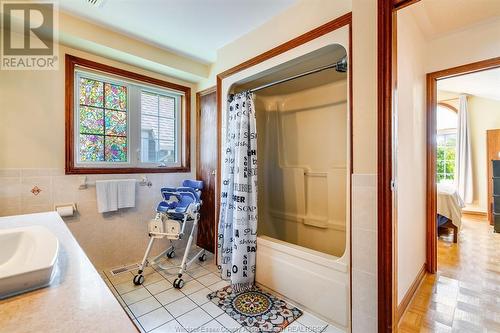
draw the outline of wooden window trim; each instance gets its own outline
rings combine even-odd
[[[189,87],[165,81],[96,62],[66,54],[65,57],[65,174],[120,174],[143,173],[173,173],[190,172],[190,124],[191,102],[191,88]],[[114,168],[106,167],[81,167],[75,165],[74,143],[74,129],[75,125],[74,112],[74,73],[76,65],[78,66],[118,76],[184,93],[181,99],[181,126],[183,130],[183,139],[180,145],[181,165],[174,167],[118,167]]]

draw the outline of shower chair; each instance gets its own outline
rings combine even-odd
[[[204,249],[200,250],[197,254],[190,259],[188,258],[195,232],[197,228],[200,215],[199,211],[202,203],[201,198],[201,191],[203,187],[203,182],[195,180],[184,180],[181,187],[166,187],[161,189],[163,200],[157,205],[155,218],[149,221],[148,227],[150,240],[147,246],[145,254],[139,267],[138,272],[133,279],[134,285],[142,285],[145,279],[143,273],[146,266],[155,264],[162,269],[167,270],[175,268],[179,268],[177,277],[173,283],[173,287],[180,289],[184,286],[183,274],[196,259],[203,262],[207,257]],[[192,221],[193,223],[180,265],[164,266],[156,261],[161,257],[174,258],[175,254],[175,241],[184,238],[187,221]],[[157,239],[162,239],[166,237],[170,242],[170,247],[152,259],[148,258],[154,242]]]

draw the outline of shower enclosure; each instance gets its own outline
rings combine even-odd
[[[340,328],[347,330],[349,326],[350,254],[349,250],[350,232],[350,165],[351,157],[348,54],[344,45],[348,45],[348,29],[341,29],[317,39],[317,43],[308,50],[295,55],[284,55],[239,73],[222,85],[222,94],[247,90],[254,91],[258,139],[258,220],[256,282],[262,286],[278,293],[293,303],[312,312]],[[341,62],[343,67],[330,65]],[[319,71],[314,70],[324,67],[330,68]],[[223,136],[225,125],[223,114]]]

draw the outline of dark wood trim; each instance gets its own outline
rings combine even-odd
[[[196,93],[196,130],[195,128],[196,134],[196,146],[195,150],[196,150],[195,154],[196,158],[196,178],[199,179],[200,177],[200,124],[201,108],[200,97],[217,91],[215,86],[203,90]]]
[[[392,0],[393,4],[393,10],[396,11],[401,9],[419,2],[421,0]]]
[[[222,154],[221,149],[222,139],[221,135],[222,125],[222,109],[224,100],[222,97],[222,80],[234,74],[263,62],[276,56],[324,35],[345,26],[349,26],[349,91],[350,105],[349,109],[350,115],[350,131],[351,135],[350,142],[350,150],[351,154],[350,169],[351,177],[353,172],[353,119],[353,60],[352,56],[353,52],[352,37],[352,11],[323,25],[295,38],[227,70],[218,74],[216,78],[217,102],[217,143],[218,147],[217,154],[218,162],[217,166],[216,197],[216,221],[219,221],[220,207],[221,160]],[[349,267],[350,273],[350,318],[352,322],[352,256],[351,254]],[[351,204],[351,216],[349,222],[351,233],[349,242],[352,255],[352,202]],[[352,184],[349,191],[352,195]],[[217,234],[217,226],[215,229]]]
[[[215,218],[216,227],[214,229],[216,244],[215,251],[215,259],[218,255],[218,225],[220,214],[220,206],[221,190],[220,186],[222,179],[221,173],[222,143],[222,107],[223,107],[221,94],[222,96],[222,81],[221,77],[217,74],[216,81],[216,93],[217,115],[217,169],[216,173],[215,196],[216,196],[215,203],[216,220]]]
[[[118,174],[141,173],[170,173],[191,172],[190,164],[191,160],[190,153],[190,141],[191,95],[191,88],[129,71],[66,54],[65,57],[65,161],[65,174]],[[184,131],[183,141],[181,145],[181,167],[155,168],[125,167],[115,168],[99,168],[75,167],[74,144],[74,107],[73,103],[74,99],[74,71],[76,66],[84,67],[90,69],[123,77],[140,82],[141,82],[185,93],[181,100],[182,108],[181,112],[182,116],[181,120]]]
[[[393,79],[397,76],[393,71],[393,14],[393,6],[392,1],[378,0],[378,72],[377,76],[378,90],[378,131],[377,135],[378,157],[377,179],[378,239],[377,245],[378,255],[378,332],[394,332],[396,301],[394,295],[394,274],[396,270],[394,264],[394,242],[392,212],[393,199],[391,186],[392,176],[392,120],[393,98]]]
[[[349,124],[350,136],[350,182],[352,182],[352,176],[354,172],[354,167],[353,158],[354,154],[353,141],[353,128],[354,124],[353,119],[353,107],[354,103],[353,98],[353,68],[354,70],[353,61],[353,54],[352,31],[352,20],[349,24],[349,58],[350,62],[348,75],[349,73],[349,112],[350,120]],[[351,235],[349,243],[349,288],[350,309],[349,314],[349,320],[352,328],[352,297],[353,293],[352,282],[352,267],[353,262],[352,249],[352,237]],[[353,213],[352,196],[352,183],[349,187],[349,195],[350,201],[349,210],[350,214],[349,225],[350,234],[352,235],[352,217]]]
[[[458,113],[458,109],[455,107],[447,103],[443,102],[438,102],[437,105],[447,108],[455,112],[456,113]]]
[[[435,138],[436,134],[436,122],[432,121],[436,115],[437,91],[436,89],[437,83],[433,75],[427,74],[426,79],[426,89],[427,125],[426,133],[427,137],[426,164],[426,193],[426,233],[427,237],[426,242],[426,257],[427,271],[432,274],[436,273],[437,269],[437,252],[436,227],[437,196],[436,185],[436,142]]]
[[[415,296],[416,292],[424,279],[427,273],[426,270],[426,264],[423,264],[417,275],[409,288],[406,293],[398,307],[397,314],[397,321],[399,322],[403,316],[405,311],[413,298]]]
[[[493,58],[446,69],[433,72],[427,74],[426,100],[427,114],[427,169],[426,194],[427,217],[426,226],[427,232],[426,247],[427,269],[429,273],[436,273],[437,269],[437,228],[436,224],[437,204],[436,165],[436,123],[434,120],[436,116],[436,111],[438,103],[437,96],[437,82],[440,80],[453,77],[482,71],[500,67],[500,57]]]
[[[462,214],[465,214],[480,217],[486,218],[487,216],[487,212],[482,211],[478,211],[472,210],[462,209]]]

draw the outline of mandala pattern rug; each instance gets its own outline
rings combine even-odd
[[[208,295],[207,296],[210,300],[220,307],[224,312],[243,326],[249,328],[251,332],[280,332],[296,319],[302,315],[302,311],[282,300],[268,293],[263,291],[259,287],[254,287],[250,290],[241,292],[233,292],[231,286],[227,286]]]

